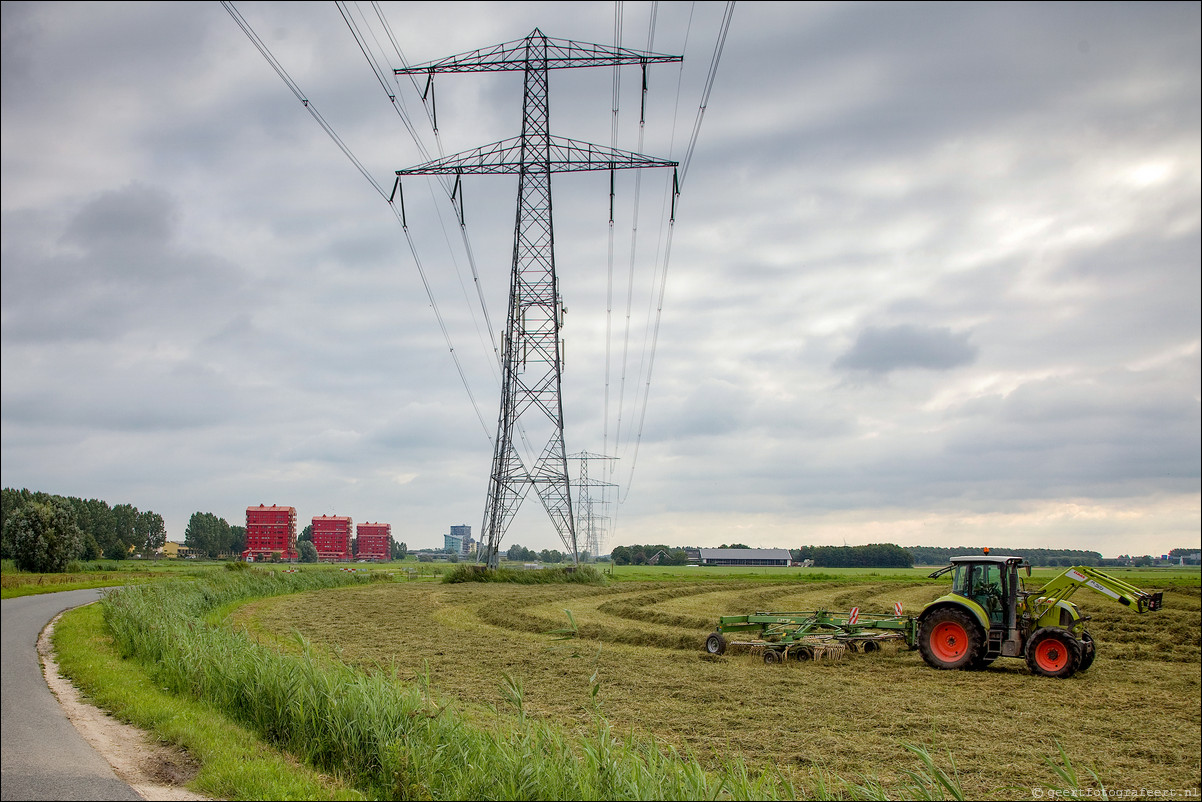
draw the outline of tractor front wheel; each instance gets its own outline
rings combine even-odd
[[[1067,678],[1077,671],[1082,662],[1082,645],[1069,631],[1058,627],[1046,627],[1035,632],[1026,646],[1026,657],[1028,665],[1033,672],[1044,676],[1059,678]]]
[[[715,655],[722,655],[726,650],[727,644],[725,639],[722,634],[717,631],[708,636],[705,646],[708,653]]]
[[[1096,644],[1088,632],[1083,632],[1081,640],[1081,659],[1077,671],[1082,672],[1088,669],[1092,664],[1095,658],[1097,649]]]
[[[967,612],[953,607],[948,607],[934,610],[920,622],[918,643],[923,659],[934,668],[944,670],[956,670],[969,668],[980,658],[984,645],[979,625]]]

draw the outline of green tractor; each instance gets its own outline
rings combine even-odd
[[[999,657],[1025,658],[1033,673],[1061,679],[1091,667],[1097,647],[1086,627],[1089,616],[1082,616],[1078,607],[1067,599],[1079,588],[1088,587],[1140,613],[1161,609],[1163,594],[1146,592],[1094,568],[1078,566],[1067,569],[1037,590],[1026,590],[1018,574],[1022,568],[1029,578],[1032,569],[1023,557],[986,555],[951,557],[951,565],[930,574],[931,579],[953,571],[952,591],[924,607],[918,618],[917,645],[924,660],[936,670],[983,669]]]

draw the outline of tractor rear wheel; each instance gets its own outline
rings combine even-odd
[[[718,632],[714,632],[706,639],[706,650],[709,654],[718,655],[722,655],[726,650],[727,644],[725,639],[722,634]]]
[[[969,668],[983,656],[985,646],[979,625],[969,613],[953,607],[944,607],[931,612],[920,623],[918,643],[923,659],[934,668],[944,670],[956,670]]]
[[[1059,678],[1067,678],[1077,671],[1082,661],[1082,645],[1068,630],[1057,627],[1046,627],[1035,632],[1029,641],[1025,651],[1028,665],[1033,672],[1045,676]]]

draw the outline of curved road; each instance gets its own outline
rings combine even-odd
[[[66,716],[45,682],[36,650],[36,641],[42,629],[58,612],[99,599],[101,590],[78,590],[9,599],[0,602],[0,639],[3,643],[0,660],[0,723],[0,800],[142,800],[130,786],[116,776],[108,763],[79,734]]]

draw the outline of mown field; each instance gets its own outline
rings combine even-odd
[[[705,763],[741,754],[752,767],[777,768],[810,778],[818,768],[848,780],[875,777],[890,786],[915,762],[902,744],[925,745],[944,769],[954,771],[967,797],[1030,798],[1032,788],[1057,782],[1047,759],[1063,748],[1083,777],[1094,770],[1107,789],[1198,792],[1202,774],[1202,593],[1197,574],[1145,573],[1137,578],[1146,589],[1165,589],[1164,611],[1140,616],[1087,591],[1076,594],[1101,650],[1093,668],[1066,681],[1032,676],[1020,660],[1000,660],[984,672],[938,672],[909,650],[849,656],[836,663],[767,666],[751,655],[705,656],[701,645],[720,615],[771,609],[891,610],[897,600],[911,612],[947,590],[946,581],[924,579],[921,571],[776,574],[756,570],[722,576],[683,569],[640,582],[634,569],[617,568],[618,580],[603,586],[529,586],[397,582],[263,599],[240,607],[230,618],[262,639],[286,644],[296,631],[351,665],[429,684],[432,692],[459,700],[483,719],[507,707],[506,676],[521,686],[525,713],[586,734],[599,711],[615,727],[694,753]],[[550,632],[568,627],[567,610],[577,626],[577,637],[559,641]]]

